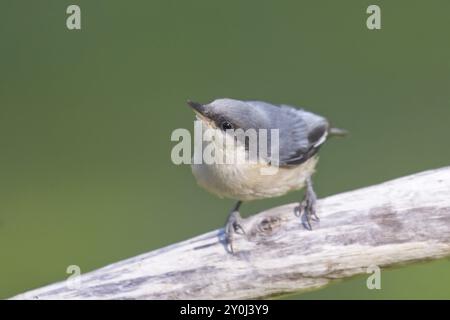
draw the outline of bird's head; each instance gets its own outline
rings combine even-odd
[[[198,119],[202,121],[208,128],[218,129],[223,131],[241,129],[245,130],[267,128],[269,127],[269,120],[265,113],[256,107],[243,101],[231,99],[218,99],[208,104],[204,104],[193,102],[189,100],[187,103],[193,109],[196,114]]]

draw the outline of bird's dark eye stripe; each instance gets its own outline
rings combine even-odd
[[[232,124],[228,121],[224,120],[226,121],[222,121],[220,125],[220,126],[222,129],[223,130],[229,130],[234,128]]]

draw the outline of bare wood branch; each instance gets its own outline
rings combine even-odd
[[[242,236],[237,236],[235,246],[237,253],[233,255],[226,253],[222,241],[222,228],[195,238],[116,263],[81,276],[81,284],[79,288],[68,287],[66,282],[60,282],[16,296],[15,299],[224,299],[261,298],[288,293],[320,288],[334,279],[341,279],[366,272],[368,266],[377,265],[383,268],[395,265],[445,257],[450,255],[450,167],[424,172],[377,185],[321,199],[318,204],[318,211],[321,221],[313,223],[313,231],[306,230],[294,213],[295,203],[271,209],[246,219],[244,227],[247,231],[248,241]]]

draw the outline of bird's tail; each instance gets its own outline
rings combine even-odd
[[[331,127],[328,132],[329,136],[334,136],[343,137],[349,134],[349,132],[347,130],[338,128]]]

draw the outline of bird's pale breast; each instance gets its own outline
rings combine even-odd
[[[306,179],[313,174],[318,158],[313,157],[298,166],[290,167],[279,167],[277,171],[272,175],[264,175],[260,172],[264,165],[247,163],[237,164],[193,164],[192,170],[195,177],[200,186],[220,197],[224,197],[246,201],[274,197],[283,195],[291,191],[301,189],[305,184]]]

